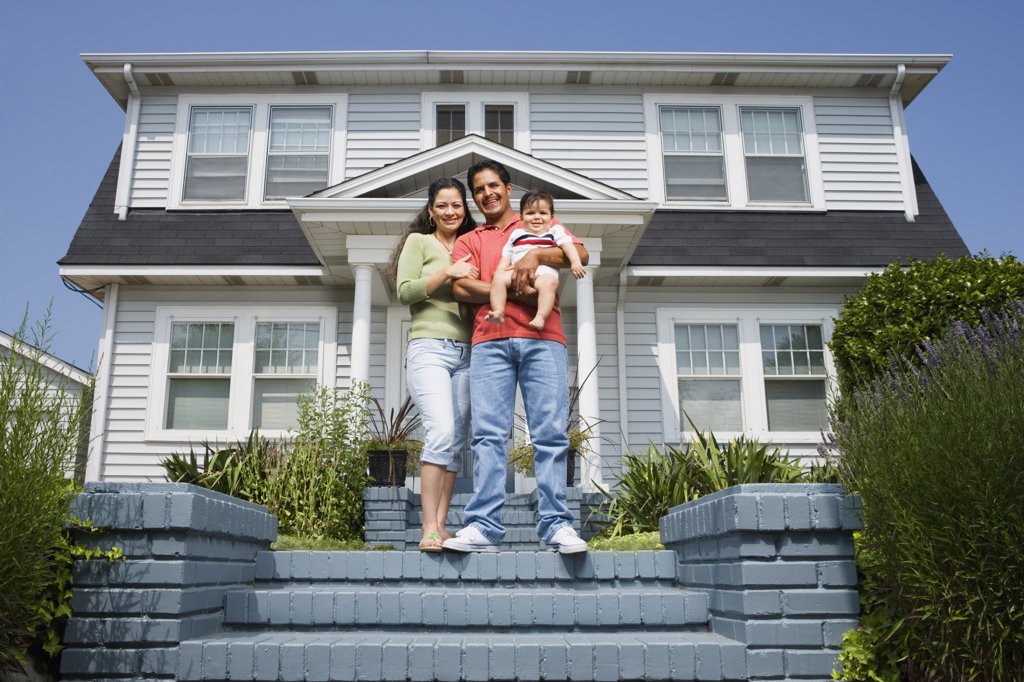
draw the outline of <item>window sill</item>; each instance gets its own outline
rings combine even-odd
[[[673,200],[663,202],[659,208],[665,209],[710,212],[789,212],[818,213],[823,214],[827,212],[826,207],[818,207],[805,204],[769,204],[765,203],[749,204],[741,206],[735,206],[727,204],[702,202],[690,202]]]

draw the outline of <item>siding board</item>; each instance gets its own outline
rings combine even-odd
[[[347,179],[357,176],[414,154],[420,150],[421,102],[419,93],[410,93],[396,94],[352,94],[349,99],[347,147],[345,166]]]
[[[173,96],[142,97],[140,109],[138,131],[135,148],[136,164],[129,192],[129,205],[133,207],[162,207],[166,206],[171,167],[171,154],[176,114],[177,98]],[[145,165],[138,162],[145,160]]]

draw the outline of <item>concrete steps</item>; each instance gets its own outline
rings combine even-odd
[[[707,594],[679,588],[675,582],[675,554],[669,551],[603,552],[565,556],[552,552],[502,552],[474,554],[428,554],[415,551],[371,551],[363,552],[259,552],[254,586],[226,592],[222,632],[180,642],[177,679],[184,680],[312,681],[317,680],[717,680],[746,678],[745,645],[710,632]]]

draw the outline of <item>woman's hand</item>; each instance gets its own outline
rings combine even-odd
[[[467,261],[472,255],[468,254],[456,261],[455,261],[444,270],[448,278],[453,280],[468,277],[474,279],[479,278],[479,273],[478,268]]]

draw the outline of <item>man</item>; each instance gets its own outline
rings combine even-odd
[[[468,255],[479,271],[479,279],[463,278],[453,281],[455,298],[475,305],[470,367],[474,468],[474,493],[465,509],[465,527],[442,544],[444,548],[460,552],[495,551],[507,532],[501,522],[501,509],[505,500],[506,444],[512,428],[516,386],[521,387],[535,458],[539,520],[537,531],[541,540],[565,555],[588,550],[573,528],[573,516],[565,503],[568,405],[568,366],[566,343],[557,304],[541,331],[528,325],[535,313],[536,293],[531,284],[538,264],[564,268],[569,264],[563,251],[558,247],[533,249],[516,263],[504,322],[497,324],[486,321],[491,280],[508,236],[521,223],[510,204],[512,185],[507,169],[498,162],[486,160],[473,165],[467,173],[467,185],[487,224],[459,238],[451,255],[454,262]],[[580,241],[573,236],[582,264],[588,263],[589,255]]]

